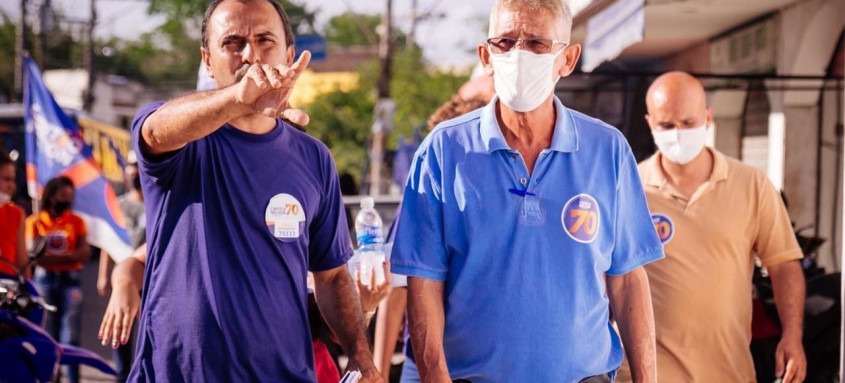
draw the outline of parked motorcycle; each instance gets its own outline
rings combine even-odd
[[[804,382],[813,383],[825,383],[838,382],[840,357],[841,311],[841,272],[825,274],[825,270],[818,266],[816,258],[818,248],[826,241],[822,238],[803,235],[810,227],[796,229],[796,237],[804,255],[801,263],[805,278],[806,289],[803,342],[807,363],[807,375]],[[763,270],[759,268],[755,272],[754,279],[755,299],[752,326],[752,342],[751,347],[759,382],[774,382],[774,357],[781,330],[771,281]]]
[[[109,366],[107,362],[92,352],[78,347],[57,343],[40,325],[44,316],[44,310],[55,312],[56,308],[46,303],[31,283],[24,278],[22,270],[1,256],[1,260],[11,265],[18,275],[14,276],[0,273],[0,362],[0,383],[53,382],[58,378],[58,370],[61,365],[87,365],[112,376],[116,376],[116,371]],[[35,261],[44,254],[45,240],[36,240],[24,270],[30,268]]]

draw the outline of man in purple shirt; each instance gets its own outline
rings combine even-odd
[[[315,382],[313,353],[307,319],[306,272],[314,271],[319,308],[350,357],[350,369],[360,369],[366,382],[381,382],[369,352],[358,297],[344,263],[352,255],[335,166],[326,146],[289,125],[282,118],[307,123],[303,112],[288,108],[287,101],[297,79],[311,59],[307,51],[294,63],[293,35],[286,13],[274,0],[222,0],[209,5],[202,27],[202,59],[218,88],[151,105],[140,111],[132,125],[146,199],[148,251],[136,362],[130,376],[130,381]]]

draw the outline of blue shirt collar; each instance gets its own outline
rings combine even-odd
[[[549,150],[561,152],[573,152],[578,150],[578,135],[570,112],[561,102],[557,96],[553,96],[553,100],[556,112],[556,119],[554,131],[551,144]],[[480,120],[480,133],[486,149],[488,153],[500,150],[512,151],[505,140],[498,122],[496,115],[496,106],[499,100],[496,95],[481,113]]]

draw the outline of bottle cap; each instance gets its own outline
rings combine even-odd
[[[371,197],[363,197],[361,200],[360,204],[361,208],[366,209],[372,209],[374,206],[374,199]]]

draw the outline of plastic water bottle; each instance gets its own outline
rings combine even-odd
[[[381,218],[378,213],[374,208],[374,201],[372,197],[364,197],[361,201],[361,208],[356,216],[355,223],[356,236],[358,247],[352,260],[350,260],[350,269],[354,276],[355,271],[359,271],[362,284],[369,286],[372,279],[372,273],[375,273],[376,283],[380,284],[384,282],[385,278],[383,266],[385,259],[384,247],[383,224]]]

